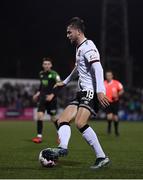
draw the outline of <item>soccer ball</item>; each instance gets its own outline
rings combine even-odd
[[[56,161],[58,160],[58,156],[55,155],[51,148],[47,148],[47,149],[42,150],[39,155],[39,161],[43,167],[52,167],[56,166]]]

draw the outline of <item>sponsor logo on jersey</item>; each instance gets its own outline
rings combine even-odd
[[[45,86],[49,85],[48,84],[48,80],[42,80],[42,84]]]

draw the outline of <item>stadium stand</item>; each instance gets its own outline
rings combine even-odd
[[[35,105],[32,100],[32,96],[38,87],[39,86],[38,81],[36,83],[32,83],[27,81],[23,83],[22,81],[17,83],[12,83],[7,81],[0,85],[0,107],[5,107],[11,109],[15,109],[20,112],[24,108],[32,108],[36,107],[36,103]],[[143,89],[139,88],[133,88],[131,89],[125,89],[125,91],[124,95],[120,98],[119,115],[120,119],[125,120],[137,121],[138,120],[143,120]],[[59,108],[64,108],[67,104],[69,99],[73,97],[76,89],[77,88],[74,82],[68,86],[61,91],[58,100],[58,104]],[[105,115],[104,111],[101,110],[99,113],[98,118],[104,119]]]

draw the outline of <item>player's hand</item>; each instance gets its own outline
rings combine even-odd
[[[40,93],[36,93],[33,97],[33,101],[36,102],[37,102],[39,97]]]
[[[57,82],[54,86],[54,88],[58,87],[62,87],[66,85],[63,83],[63,81],[59,82]]]
[[[116,96],[112,97],[113,102],[114,101],[117,101],[119,99],[117,98],[119,97]]]
[[[97,92],[97,97],[100,103],[104,108],[110,105],[109,102],[108,98],[107,97],[104,93],[100,92],[98,94]]]
[[[56,95],[52,94],[50,94],[46,96],[46,101],[51,101],[54,97]]]
[[[113,101],[117,101],[118,100],[118,96],[120,96],[115,92],[114,94],[113,92],[112,99]]]

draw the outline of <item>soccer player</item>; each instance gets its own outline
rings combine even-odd
[[[122,95],[124,91],[123,89],[123,85],[118,81],[114,79],[113,78],[113,72],[109,70],[108,72],[107,70],[105,77],[106,75],[106,80],[104,82],[106,90],[106,96],[107,96],[110,103],[110,107],[109,105],[106,109],[108,124],[108,126],[107,131],[109,135],[111,132],[111,125],[112,121],[114,122],[115,134],[117,136],[119,136],[119,122],[118,113],[119,99],[121,95]]]
[[[73,70],[69,76],[62,82],[56,84],[56,87],[62,87],[67,85],[70,81],[76,77],[78,77],[78,86],[79,90],[77,93],[76,98],[72,100],[60,116],[58,120],[59,129],[58,132],[60,143],[58,148],[54,148],[50,150],[47,150],[47,153],[50,153],[51,150],[51,154],[54,152],[60,156],[67,155],[68,151],[68,145],[71,134],[70,122],[74,117],[76,126],[79,130],[82,136],[93,149],[96,156],[96,160],[94,165],[90,168],[95,169],[100,168],[107,165],[109,162],[109,158],[105,154],[102,148],[95,132],[88,124],[88,120],[91,114],[97,114],[98,110],[99,103],[104,107],[108,106],[109,104],[108,100],[105,94],[104,80],[103,75],[103,70],[100,61],[100,56],[98,51],[93,41],[87,39],[84,34],[85,28],[83,20],[78,17],[73,17],[69,22],[67,26],[67,37],[71,43],[76,45],[76,61],[75,66]],[[49,101],[54,97],[54,93],[48,96]]]
[[[44,56],[42,65],[43,69],[39,74],[40,81],[40,85],[39,89],[33,97],[33,100],[36,102],[38,102],[37,121],[37,137],[36,137],[31,140],[35,143],[41,143],[42,141],[43,122],[45,111],[47,111],[47,113],[51,115],[51,119],[55,124],[56,128],[57,127],[56,118],[55,118],[57,107],[57,101],[55,97],[50,103],[47,99],[46,100],[48,94],[51,94],[54,84],[60,81],[60,77],[58,73],[50,68],[52,68],[52,60],[49,58]]]

